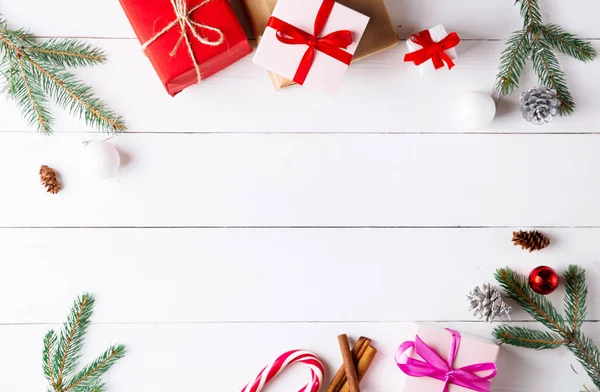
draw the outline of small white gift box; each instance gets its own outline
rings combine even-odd
[[[319,13],[323,4],[331,0],[279,0],[273,12],[271,20],[262,37],[254,58],[256,64],[288,79],[295,80],[300,68],[306,70],[307,62],[305,56],[310,49],[309,43],[314,46],[314,60],[310,62],[308,71],[302,84],[312,89],[325,92],[334,96],[340,85],[351,60],[369,22],[368,17],[338,3],[334,3],[330,13],[317,40],[322,41],[318,44],[314,39],[315,21],[319,15],[322,20],[324,16]],[[336,45],[340,35],[344,37],[351,35],[351,43],[345,48]],[[279,39],[296,38],[296,43],[284,43]],[[294,31],[298,33],[291,37],[284,31]],[[319,45],[329,46],[322,51]],[[276,27],[282,24],[289,27],[285,28]],[[275,19],[279,23],[272,23]]]
[[[428,30],[431,36],[433,42],[438,43],[448,36],[448,34],[443,25],[440,24]],[[436,70],[436,69],[432,60],[429,60],[417,66],[420,73],[423,74],[427,72]],[[413,41],[412,37],[406,41],[408,49],[408,53],[412,53],[422,49],[424,47]],[[443,52],[452,60],[457,60],[457,55],[456,51],[453,47],[444,51]],[[445,65],[444,69],[449,69],[449,67]]]

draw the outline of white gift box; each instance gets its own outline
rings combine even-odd
[[[254,56],[254,63],[288,79],[293,79],[303,58],[309,45],[291,45],[280,42],[277,37],[277,31],[271,27],[267,27]],[[317,50],[312,66],[305,81],[304,86],[333,95],[337,92],[347,69],[348,65],[324,53]],[[315,19],[324,0],[279,0],[273,12],[272,16],[313,35]],[[352,44],[343,50],[353,55],[363,35],[369,21],[368,17],[336,2],[320,36],[321,37],[340,30],[349,30],[352,34]]]
[[[434,42],[439,42],[447,36],[449,36],[443,25],[440,24],[428,30]],[[417,66],[420,73],[423,74],[427,72],[436,70],[431,60]],[[406,41],[408,48],[408,53],[414,52],[418,50],[422,49],[422,46],[413,42],[413,41],[409,39]],[[457,59],[456,49],[452,48],[444,51],[453,61]],[[444,69],[448,70],[448,66],[445,66]]]

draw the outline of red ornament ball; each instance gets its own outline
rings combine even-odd
[[[529,285],[533,291],[537,293],[542,295],[546,295],[551,293],[556,290],[559,284],[559,277],[555,270],[549,267],[545,266],[539,266],[531,271],[529,278]]]

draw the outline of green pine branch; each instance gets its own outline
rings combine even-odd
[[[595,58],[596,53],[590,42],[585,41],[567,32],[560,26],[553,24],[539,26],[539,29],[548,43],[554,48],[565,54],[584,62],[590,62]]]
[[[533,40],[533,45],[531,59],[540,83],[549,87],[557,92],[557,99],[560,101],[559,112],[564,115],[572,114],[575,104],[567,86],[564,72],[560,68],[558,60],[552,51],[548,42],[544,40],[539,29],[533,28],[531,32]]]
[[[66,374],[70,374],[77,367],[84,341],[84,338],[88,328],[93,310],[94,300],[89,294],[84,294],[74,302],[72,309],[61,331],[57,349],[55,352],[54,364],[54,368],[56,376],[57,384],[62,386]]]
[[[124,356],[125,352],[125,347],[122,345],[116,345],[109,348],[70,380],[63,389],[63,392],[76,388],[87,390],[93,389],[99,381],[100,377],[112,367],[116,361]]]
[[[520,77],[522,73],[528,54],[531,49],[531,45],[529,41],[529,35],[527,30],[523,31],[517,31],[512,34],[508,41],[507,46],[502,53],[500,61],[499,72],[497,77],[496,88],[502,95],[508,95],[518,86]]]
[[[501,269],[496,272],[496,279],[507,294],[507,296],[516,302],[529,314],[536,320],[547,326],[548,328],[562,336],[566,331],[566,327],[562,316],[550,302],[544,296],[536,295],[529,286],[527,277],[521,275],[509,269]]]
[[[587,311],[586,301],[588,290],[585,281],[585,272],[583,269],[575,268],[569,268],[565,274],[565,279],[566,293],[564,301],[564,305],[568,323],[569,323],[573,332],[579,332],[580,329],[585,319]]]
[[[104,390],[104,385],[101,381],[101,376],[111,368],[117,360],[125,356],[125,347],[121,345],[112,346],[79,372],[75,373],[80,359],[86,332],[91,322],[91,317],[94,306],[94,297],[86,293],[79,297],[74,303],[67,319],[59,335],[52,330],[47,333],[44,339],[44,345],[42,359],[44,374],[50,385],[52,392],[66,392],[71,390],[75,392],[100,392]]]
[[[89,44],[70,39],[53,39],[42,42],[38,42],[33,35],[22,29],[12,30],[8,28],[6,20],[0,18],[0,54],[2,54],[0,65],[0,74],[4,80],[3,91],[17,103],[29,125],[34,126],[41,132],[47,134],[52,133],[54,120],[49,109],[48,99],[52,98],[58,105],[69,111],[72,116],[83,118],[88,126],[112,133],[123,132],[126,128],[122,117],[110,110],[106,104],[94,95],[91,88],[80,81],[65,69],[89,66],[105,62],[106,58],[103,52]]]
[[[527,60],[531,59],[540,84],[547,86],[555,90],[560,101],[559,114],[568,115],[572,113],[575,107],[575,103],[568,89],[565,76],[556,57],[552,51],[554,49],[584,62],[592,61],[596,56],[596,52],[590,43],[579,38],[567,32],[559,26],[554,24],[544,25],[542,19],[538,0],[517,0],[520,4],[520,12],[523,19],[523,29],[513,33],[507,42],[507,46],[501,55],[496,82],[495,90],[501,95],[508,95],[518,88],[521,74]]]
[[[558,334],[549,332],[527,329],[527,328],[511,326],[499,326],[493,332],[496,339],[508,344],[528,348],[540,350],[547,349],[554,349],[561,346],[566,342]]]
[[[587,286],[585,282],[585,270],[571,264],[564,276],[566,293],[564,302],[565,306],[566,320],[545,297],[535,293],[529,286],[527,278],[507,268],[496,270],[496,279],[505,291],[506,295],[511,298],[536,320],[552,331],[550,332],[538,331],[525,328],[502,325],[495,328],[493,334],[497,342],[533,349],[550,349],[557,348],[563,345],[571,351],[581,364],[596,387],[600,388],[600,352],[594,342],[583,334],[580,329],[586,315],[586,308]]]

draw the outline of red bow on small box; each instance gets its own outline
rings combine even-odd
[[[320,51],[335,59],[348,65],[352,62],[353,55],[343,50],[353,43],[351,30],[340,30],[329,34],[323,37],[319,37],[330,15],[336,0],[324,0],[316,17],[313,35],[275,17],[271,17],[267,25],[276,30],[277,39],[284,44],[295,45],[307,45],[308,48],[301,61],[293,80],[300,85],[304,83],[313,64],[315,56],[315,51]]]
[[[444,52],[447,50],[456,47],[460,42],[459,36],[454,32],[448,34],[445,38],[438,42],[433,41],[429,30],[426,30],[410,36],[411,41],[423,47],[416,51],[406,54],[404,58],[404,62],[414,62],[417,66],[422,64],[431,59],[436,70],[443,67],[445,62],[450,70],[455,65],[451,58]]]

